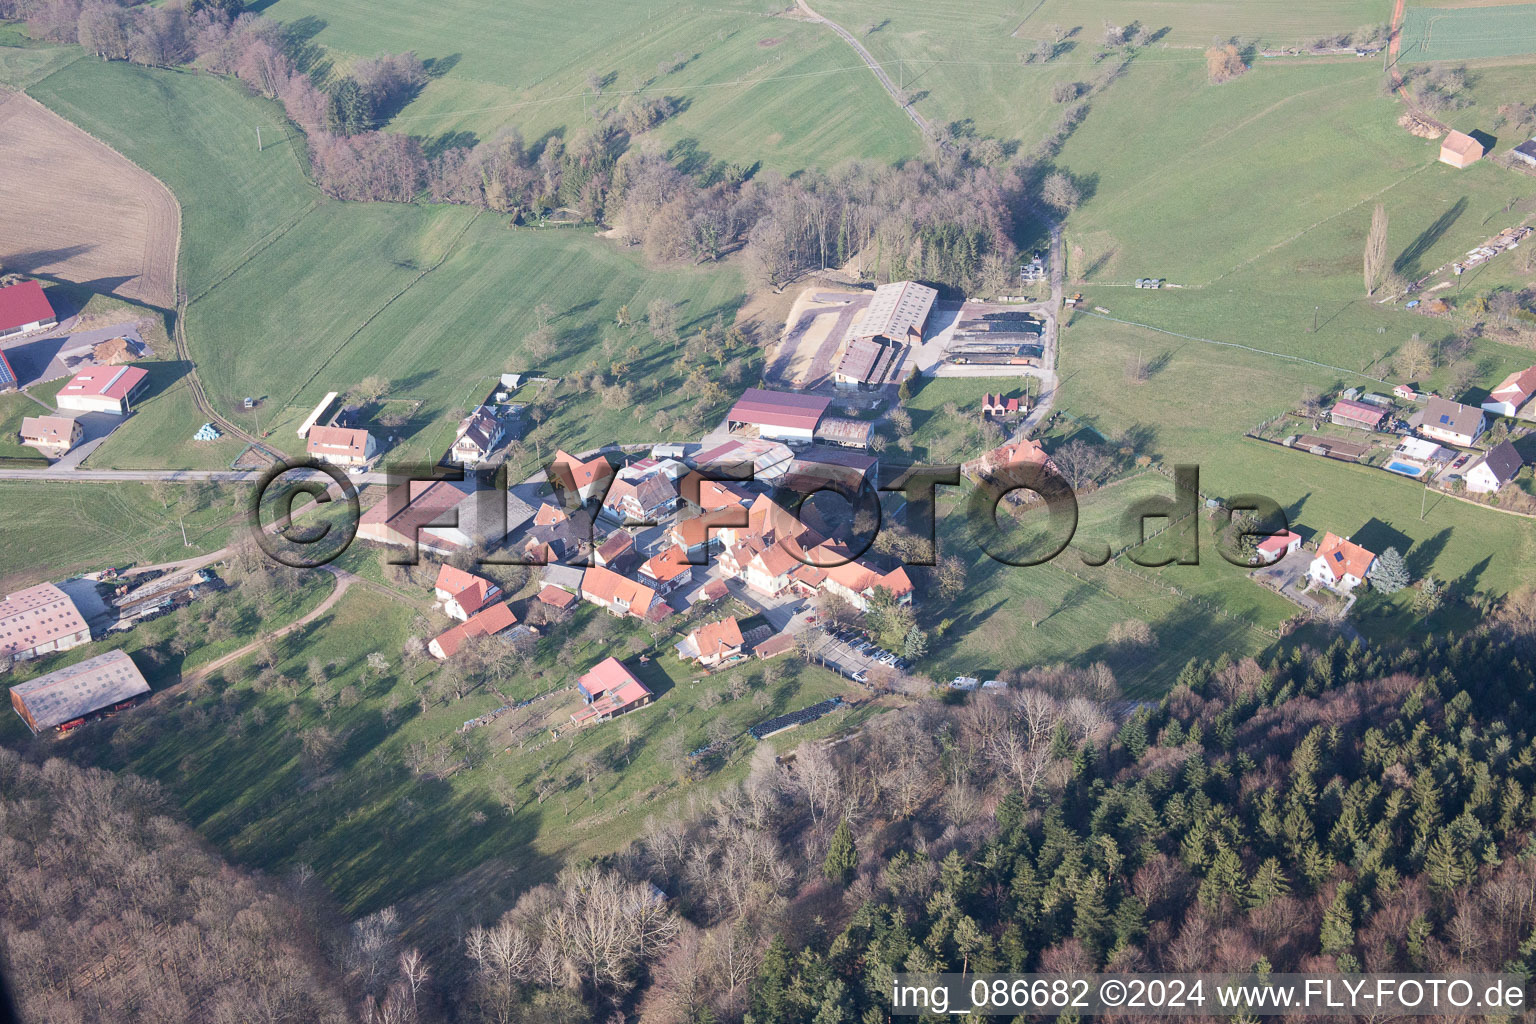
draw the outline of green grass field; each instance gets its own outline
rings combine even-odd
[[[710,789],[743,775],[754,743],[742,733],[755,722],[849,690],[831,674],[785,660],[773,663],[774,681],[764,683],[760,664],[732,670],[749,676],[748,696],[714,704],[704,691],[724,691],[729,673],[698,683],[667,646],[674,638],[664,633],[649,666],[627,661],[658,694],[655,704],[633,713],[634,738],[625,748],[623,719],[559,737],[539,731],[517,746],[505,734],[516,715],[466,734],[463,741],[475,764],[441,779],[414,775],[403,766],[412,744],[451,742],[460,723],[498,707],[501,699],[482,687],[460,701],[419,708],[416,690],[436,664],[402,664],[399,649],[415,614],[408,606],[370,592],[354,590],[298,639],[281,642],[276,672],[295,681],[294,687],[258,690],[248,670],[225,672],[230,681],[150,714],[126,717],[106,756],[111,763],[164,781],[201,832],[246,862],[275,872],[302,862],[311,865],[349,913],[367,912],[481,867],[501,873],[510,886],[547,879],[568,858],[610,852],[638,830],[645,816],[682,791],[662,755],[665,737],[678,736],[689,750],[705,744],[705,727],[718,716],[730,724],[730,752],[697,786]],[[499,684],[515,700],[564,685],[627,636],[646,634],[621,625],[610,642],[596,642],[579,631],[598,612],[586,607],[560,642],[541,645],[537,678],[515,675]],[[862,718],[863,709],[792,731],[774,742],[781,750]],[[331,736],[325,760],[305,755],[305,737],[322,728]],[[380,675],[364,666],[367,653],[383,653],[391,667]],[[601,766],[589,788],[579,766],[590,756]],[[308,678],[311,658],[329,667],[320,686]],[[546,776],[557,781],[542,801],[534,794],[535,781]]]
[[[165,487],[163,497],[147,484],[0,481],[0,525],[8,542],[0,559],[0,582],[9,589],[113,566],[142,565],[191,557],[224,547],[244,510],[242,493],[209,485],[192,489],[185,486]],[[189,547],[183,546],[180,521],[184,517]]]
[[[1522,55],[1536,53],[1536,4],[1508,4],[1495,6],[1460,7],[1454,9],[1410,6],[1406,9],[1401,31],[1400,60],[1407,63],[1433,61],[1454,61]]]
[[[397,2],[380,5],[339,5],[308,0],[276,0],[264,15],[298,25],[340,72],[354,59],[410,49],[433,63],[434,79],[391,123],[391,128],[435,140],[446,135],[488,137],[505,124],[517,125],[528,140],[579,126],[592,110],[613,109],[627,93],[678,100],[679,115],[650,133],[664,149],[687,156],[699,167],[719,160],[791,171],[850,158],[894,160],[920,153],[922,143],[912,123],[891,104],[876,80],[849,49],[828,30],[769,15],[769,5],[731,0],[709,7],[650,0],[639,3],[551,7],[526,0],[496,5],[483,0],[459,0],[429,9]],[[594,76],[603,83],[597,95],[588,83]]]

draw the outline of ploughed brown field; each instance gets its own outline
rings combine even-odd
[[[174,306],[177,246],[179,239],[179,206],[169,190],[151,175],[25,95],[0,91],[0,179],[6,182],[5,214],[0,217],[0,268],[77,283],[98,291],[166,308]]]

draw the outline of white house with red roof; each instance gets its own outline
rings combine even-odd
[[[148,381],[148,372],[142,368],[122,365],[114,366],[97,365],[84,368],[73,377],[56,393],[56,404],[59,409],[87,412],[101,412],[117,415],[125,415],[131,411],[131,403]]]
[[[440,569],[435,585],[435,598],[441,603],[446,614],[453,618],[465,621],[501,595],[501,588],[491,581],[444,563]]]
[[[655,591],[650,587],[602,567],[588,567],[582,575],[581,597],[588,602],[599,605],[615,615],[642,618],[651,617],[657,610],[658,604],[664,605]]]
[[[663,595],[691,581],[693,566],[689,561],[687,551],[679,546],[673,545],[645,562],[640,568],[639,573],[645,583],[657,593]]]
[[[1513,417],[1519,415],[1521,410],[1529,405],[1533,396],[1536,396],[1536,365],[1526,369],[1512,373],[1493,389],[1481,406],[1484,411],[1500,415]],[[1528,410],[1528,414],[1536,415],[1536,406]]]
[[[904,568],[899,566],[886,574],[860,560],[822,567],[826,577],[823,588],[842,597],[860,612],[867,611],[876,589],[884,589],[890,592],[899,604],[911,604],[914,587]]]
[[[652,692],[617,659],[609,656],[577,680],[576,688],[587,705],[570,716],[577,727],[605,720],[650,703],[653,698]]]
[[[714,667],[741,655],[744,642],[737,620],[731,616],[699,626],[675,647],[682,660],[696,660],[705,667]]]
[[[613,472],[612,467],[604,456],[600,453],[587,460],[582,460],[562,450],[557,450],[548,470],[550,478],[560,487],[569,492],[574,492],[582,503],[595,495],[603,493]]]
[[[1344,594],[1351,592],[1367,578],[1376,558],[1375,554],[1345,538],[1328,532],[1320,542],[1317,555],[1308,570],[1308,577],[1320,585]]]
[[[516,616],[506,603],[498,602],[487,606],[432,640],[428,645],[429,654],[440,660],[445,660],[454,656],[471,637],[495,635],[517,623]]]
[[[38,281],[25,281],[0,289],[0,337],[24,334],[57,326],[57,317]]]
[[[365,466],[377,453],[376,443],[367,429],[330,426],[313,426],[308,433],[306,447],[307,454],[321,461],[340,466]]]

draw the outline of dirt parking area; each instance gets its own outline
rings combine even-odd
[[[798,389],[811,388],[825,381],[834,369],[834,361],[850,326],[868,304],[872,293],[833,291],[819,285],[809,285],[800,293],[788,315],[782,339],[768,352],[765,376],[770,382]]]
[[[8,271],[55,278],[165,309],[174,306],[177,250],[179,242],[179,206],[169,190],[154,177],[24,94],[0,92],[0,181],[5,182],[3,215],[0,219],[0,263]]]

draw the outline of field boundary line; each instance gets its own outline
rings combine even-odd
[[[273,229],[266,237],[257,241],[238,257],[236,263],[210,283],[198,293],[188,298],[185,303],[188,307],[203,298],[246,266],[256,257],[287,234],[320,205],[320,200],[314,198],[291,222]]]
[[[468,230],[479,218],[483,211],[476,210],[445,248],[441,256],[429,266],[424,268],[372,313],[339,343],[335,350],[301,383],[284,403],[284,407],[291,404],[303,390],[309,386],[351,342],[379,316],[416,284],[443,264],[456,250]]]
[[[1365,373],[1295,355],[1256,348],[1238,343],[1193,336],[1147,324],[1122,319],[1085,310],[1078,310],[1084,315],[1108,321],[1142,328],[1184,339],[1220,347],[1226,347],[1301,363],[1355,376],[1390,386],[1391,382]]]

